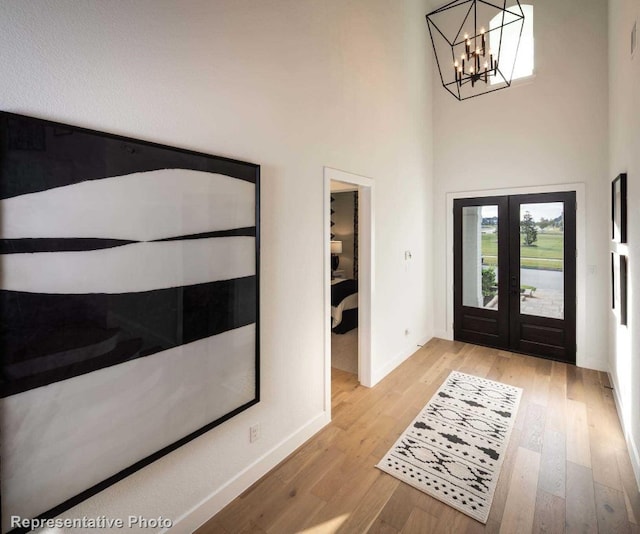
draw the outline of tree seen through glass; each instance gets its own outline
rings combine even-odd
[[[564,315],[564,206],[562,202],[521,205],[520,217],[520,275],[521,313],[562,319]],[[482,217],[481,247],[482,253],[482,293],[487,307],[493,307],[491,303],[497,303],[497,290],[498,218],[492,209],[483,210]]]

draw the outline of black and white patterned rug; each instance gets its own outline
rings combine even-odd
[[[470,375],[453,371],[420,413],[378,464],[378,468],[449,505],[481,522],[486,523],[497,482],[522,393],[520,388]]]

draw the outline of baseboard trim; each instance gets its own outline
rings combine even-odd
[[[243,470],[187,512],[174,521],[173,527],[162,532],[175,533],[192,532],[201,526],[254,483],[267,473],[305,442],[332,421],[328,412],[323,412],[289,435]]]
[[[436,333],[434,337],[446,340],[452,341],[454,340],[452,331],[444,330],[443,330],[436,332]]]
[[[404,350],[399,353],[399,354],[386,364],[380,368],[376,369],[372,372],[372,382],[370,387],[374,386],[412,355],[419,350],[421,346],[427,343],[434,336],[425,336],[419,340],[417,344],[412,344]]]
[[[623,417],[621,417],[623,410],[622,402],[619,396],[619,389],[614,376],[610,373],[608,373],[610,382],[613,386],[614,398],[619,419],[630,455],[630,459],[639,492],[640,490],[640,456],[639,449],[629,428],[626,427]]]

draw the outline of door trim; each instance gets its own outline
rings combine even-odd
[[[587,271],[586,262],[586,185],[582,182],[577,183],[554,184],[532,187],[526,187],[463,191],[446,193],[446,283],[444,288],[446,307],[446,328],[444,332],[440,332],[440,336],[446,339],[453,340],[454,303],[454,257],[453,253],[454,241],[453,206],[454,199],[477,197],[483,197],[572,191],[576,193],[577,210],[576,215],[576,248],[577,252],[576,265],[576,364],[581,367],[585,358],[586,314],[586,306],[580,304],[586,302],[586,275]]]
[[[373,262],[374,252],[374,180],[369,178],[324,166],[323,236],[324,266],[324,360],[325,411],[330,413],[331,407],[331,324],[330,320],[331,306],[330,225],[330,197],[332,180],[355,185],[358,189],[358,324],[358,380],[364,386],[369,387],[373,384],[372,375],[372,361],[373,357],[372,330],[373,292],[374,268]]]

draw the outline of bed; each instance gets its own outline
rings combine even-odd
[[[337,334],[343,334],[357,327],[358,319],[358,294],[357,281],[352,279],[335,279],[331,281],[331,309],[332,331]]]

